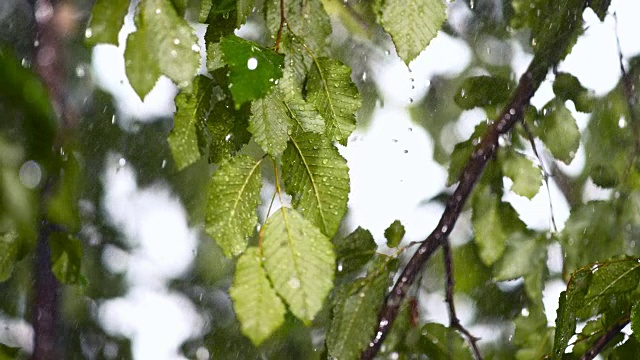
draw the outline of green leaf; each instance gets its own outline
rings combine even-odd
[[[69,151],[64,160],[62,166],[63,168],[60,175],[57,186],[47,205],[47,217],[51,223],[64,226],[70,231],[80,231],[81,220],[78,207],[79,195],[78,189],[82,187],[81,181],[80,166],[76,157],[77,156],[73,151]]]
[[[525,360],[542,359],[551,352],[554,332],[553,329],[547,326],[547,320],[543,307],[533,307],[526,316],[520,315],[513,321],[515,328],[515,333],[512,340],[517,349],[515,359],[520,360]]]
[[[358,271],[376,254],[377,246],[372,235],[368,230],[359,227],[347,236],[343,238],[339,238],[334,240],[337,259],[338,272],[346,274],[351,272]]]
[[[69,234],[59,232],[51,233],[49,239],[51,250],[51,263],[52,271],[58,280],[65,284],[75,284],[86,285],[86,280],[82,275],[81,271],[82,251],[80,240]]]
[[[464,109],[471,109],[475,107],[481,107],[491,105],[499,105],[505,103],[509,99],[512,90],[510,80],[503,78],[483,75],[467,78],[463,81],[455,95],[454,100],[457,105]]]
[[[437,0],[413,0],[408,2],[401,0],[383,0],[378,11],[378,18],[380,23],[383,27],[391,36],[400,57],[407,65],[421,53],[429,44],[443,25],[446,18],[446,7],[443,1]]]
[[[210,115],[214,101],[213,96],[215,83],[210,79],[199,74],[194,80],[191,88],[181,90],[175,98],[176,108],[176,112],[174,118],[174,126],[169,135],[168,140],[177,169],[181,170],[197,161],[202,156],[200,150],[198,138],[198,129],[203,127]]]
[[[99,43],[106,43],[118,46],[118,35],[124,23],[124,19],[129,7],[130,0],[96,0],[93,6],[89,23],[85,32],[85,40],[88,45],[95,45]]]
[[[308,133],[303,133],[292,137],[282,157],[282,170],[286,192],[292,195],[292,206],[308,219],[326,235],[332,237],[337,231],[346,212],[350,185],[348,169],[346,161],[338,152],[335,146],[323,135]]]
[[[13,272],[14,266],[18,256],[19,243],[17,234],[13,232],[11,232],[0,235],[0,282],[3,282],[10,278],[10,277]]]
[[[399,220],[395,220],[384,232],[384,235],[387,240],[387,246],[390,248],[394,248],[398,246],[402,240],[405,234],[405,229]]]
[[[336,289],[333,301],[332,318],[326,340],[328,352],[331,358],[340,359],[358,359],[361,353],[369,343],[374,335],[378,319],[378,312],[384,301],[386,290],[389,284],[389,273],[386,269],[382,271],[372,269],[367,277],[358,279],[356,281],[342,284]]]
[[[459,333],[455,330],[438,323],[428,323],[422,327],[423,340],[421,346],[424,353],[430,360],[448,360],[452,359],[461,360],[473,360],[474,358],[469,347]]]
[[[498,156],[502,170],[504,175],[510,178],[513,182],[511,189],[515,194],[532,199],[538,192],[542,184],[542,174],[541,169],[525,156],[511,149],[499,149]]]
[[[19,356],[21,348],[19,347],[13,347],[0,343],[0,360],[14,360],[19,358]]]
[[[137,31],[129,35],[125,57],[126,72],[132,86],[141,99],[152,89],[160,73],[167,76],[182,88],[188,86],[196,74],[200,63],[199,47],[194,29],[182,18],[178,16],[175,9],[169,0],[142,0],[139,5],[138,12],[135,21]]]
[[[351,69],[337,60],[329,58],[319,58],[315,60],[306,87],[308,101],[313,104],[325,120],[327,136],[332,140],[337,141],[346,146],[346,140],[355,128],[356,121],[355,114],[361,104],[360,96],[355,84],[350,80]]]
[[[234,304],[234,308],[241,324],[242,332],[257,346],[270,336],[284,321],[286,310],[284,305],[271,285],[264,269],[258,248],[250,247],[238,259],[233,284],[229,291]]]
[[[254,231],[257,224],[256,209],[260,202],[261,175],[260,170],[261,161],[257,162],[245,155],[239,155],[228,161],[222,163],[213,176],[209,189],[209,198],[205,220],[205,230],[208,235],[213,238],[222,249],[226,257],[238,255],[243,252],[247,245],[247,239]]]
[[[608,11],[609,5],[610,7],[611,0],[593,0],[589,2],[588,1],[588,6],[594,11],[600,20],[600,21],[604,21]]]
[[[585,301],[589,304],[603,300],[607,297],[611,297],[614,293],[628,293],[636,289],[640,281],[640,263],[635,259],[628,258],[621,260],[614,260],[595,265],[590,268],[593,274],[588,292],[585,297]]]
[[[571,163],[578,149],[580,142],[580,133],[575,120],[568,109],[564,105],[560,100],[552,100],[542,109],[542,114],[534,123],[532,130],[535,136],[539,137],[555,158],[566,164]]]
[[[257,99],[265,96],[282,76],[282,68],[284,64],[284,59],[282,55],[277,53],[272,50],[259,46],[257,43],[240,38],[234,35],[230,35],[223,38],[220,42],[220,48],[222,52],[224,61],[229,67],[230,89],[237,107],[250,100]]]
[[[475,236],[475,240],[479,247],[479,256],[486,265],[491,265],[501,258],[506,247],[507,239],[514,234],[520,233],[526,231],[526,226],[519,218],[517,213],[510,204],[502,202],[498,196],[490,191],[488,187],[484,186],[477,189],[474,195],[472,205],[473,209],[472,218],[472,223]]]
[[[277,87],[265,97],[252,102],[251,109],[252,115],[249,121],[249,130],[253,135],[254,140],[265,152],[273,157],[279,157],[287,146],[291,127],[293,123],[282,95]]]
[[[335,268],[335,256],[332,245],[328,238],[318,230],[315,226],[296,211],[288,208],[281,208],[270,216],[263,227],[263,247],[264,265],[275,289],[288,305],[291,312],[298,318],[308,325],[320,310],[326,297],[332,288]]]
[[[300,92],[294,91],[285,96],[285,101],[284,103],[287,108],[290,117],[294,122],[298,128],[305,132],[310,132],[322,134],[325,132],[325,125],[324,120],[312,104],[309,103],[304,100]]]
[[[636,301],[633,306],[632,309],[630,317],[631,325],[631,329],[637,341],[640,341],[640,301]]]
[[[298,39],[303,39],[304,43],[316,54],[322,55],[326,55],[329,43],[328,40],[332,32],[331,21],[323,6],[323,1],[294,0],[284,1],[287,24]],[[265,0],[265,16],[266,24],[271,33],[271,37],[275,42],[278,30],[281,21],[280,0]]]
[[[251,134],[248,130],[248,122],[250,115],[250,104],[246,104],[237,109],[234,104],[229,88],[228,78],[226,75],[226,69],[222,68],[211,72],[214,80],[218,87],[213,89],[213,95],[216,101],[210,113],[216,116],[209,116],[205,128],[198,132],[199,138],[198,138],[202,154],[208,154],[210,163],[217,163],[232,156],[238,151],[250,140]]]
[[[569,273],[580,267],[611,257],[617,254],[624,244],[623,231],[618,222],[615,206],[609,202],[601,201],[591,201],[573,208],[559,239],[562,245],[564,256],[564,269]]]
[[[476,126],[472,135],[468,140],[456,144],[451,156],[446,186],[450,186],[458,181],[475,148],[486,131],[488,125],[485,121]]]
[[[583,87],[579,80],[574,76],[568,73],[558,73],[553,83],[553,90],[557,97],[564,101],[571,100],[574,104],[577,111],[588,113],[592,111],[593,109],[594,98],[590,91]]]
[[[130,34],[127,38],[125,53],[125,69],[127,77],[132,87],[138,96],[143,100],[148,93],[153,89],[159,78],[162,74],[157,62],[156,55],[150,51],[141,51],[141,49],[146,49],[148,40],[149,41],[146,28],[141,27],[135,32]]]
[[[561,293],[559,299],[559,306],[557,312],[552,359],[555,360],[561,360],[569,341],[574,334],[577,322],[576,317],[577,310],[581,307],[588,289],[589,284],[591,280],[591,272],[588,270],[576,272],[572,277],[568,285],[567,290]]]

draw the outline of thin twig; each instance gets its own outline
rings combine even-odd
[[[558,62],[568,42],[558,44],[563,47],[549,54],[536,55],[520,80],[508,104],[503,110],[497,120],[492,123],[471,156],[465,168],[460,176],[458,185],[454,192],[447,202],[444,212],[438,224],[431,234],[426,238],[416,252],[408,262],[387,298],[379,313],[378,324],[374,337],[368,346],[361,355],[361,359],[366,360],[373,359],[378,352],[392,325],[397,316],[400,306],[407,295],[407,291],[413,283],[424,265],[438,248],[447,242],[449,234],[455,225],[471,192],[480,178],[487,163],[492,157],[499,145],[498,141],[500,136],[510,131],[516,123],[522,119],[524,111],[528,105],[532,96],[546,76],[548,69],[552,67]]]
[[[619,334],[624,327],[630,322],[630,318],[626,317],[619,322],[610,329],[605,333],[599,337],[589,349],[581,358],[581,360],[591,360],[595,358],[608,344],[615,336]]]
[[[456,312],[453,297],[455,282],[453,268],[453,261],[449,241],[445,241],[443,244],[443,249],[446,284],[446,291],[445,300],[448,304],[448,308],[450,321],[450,327],[457,330],[459,332],[464,335],[474,353],[476,359],[481,360],[483,359],[478,347],[477,342],[481,339],[474,336],[461,324]]]
[[[280,0],[280,24],[278,29],[277,34],[275,45],[275,51],[277,52],[279,48],[281,41],[283,29],[285,27],[286,23],[285,11],[284,0]]]

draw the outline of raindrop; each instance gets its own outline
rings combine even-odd
[[[405,150],[403,151],[406,155],[409,151],[405,149]]]
[[[623,117],[621,117],[618,122],[618,126],[621,128],[625,128],[627,124],[626,119]]]
[[[325,165],[329,162],[328,161],[327,159],[323,159],[322,162],[323,165]]]
[[[116,118],[115,113],[113,116],[112,114],[111,120],[111,124],[115,124],[116,120]]]
[[[180,40],[177,38],[176,37],[173,41],[173,42],[175,45],[179,45],[180,44]]]
[[[300,288],[300,281],[299,279],[295,277],[291,277],[288,282],[288,285],[292,288],[296,289]]]
[[[176,50],[172,50],[171,49],[170,54],[172,57],[177,57],[178,54]]]
[[[362,80],[363,82],[367,80],[367,73],[365,70],[362,74]]]
[[[161,168],[165,168],[167,163],[166,159],[165,159],[162,161]]]
[[[231,134],[227,134],[225,137],[225,141],[229,141],[231,138]]]
[[[162,12],[161,9],[157,8],[155,11],[156,14],[160,14]]]
[[[385,52],[385,55],[389,56],[387,55],[390,55],[390,51],[389,50],[385,50],[384,54]]]
[[[86,75],[86,72],[84,66],[81,64],[76,67],[75,72],[77,77],[82,78]]]
[[[126,164],[127,163],[126,159],[122,158],[120,158],[118,162],[118,166],[120,167],[124,167]]]
[[[20,180],[24,186],[30,189],[34,189],[40,182],[42,176],[42,172],[38,163],[32,160],[29,160],[23,164],[20,168],[19,172],[19,176]]]
[[[257,68],[258,62],[256,58],[252,57],[250,58],[249,58],[247,62],[247,66],[249,70],[254,70]]]
[[[441,232],[444,233],[446,233],[448,229],[448,227],[449,226],[445,225],[441,228]]]
[[[90,38],[93,36],[92,30],[91,28],[87,28],[85,31],[85,38],[89,39]]]
[[[196,45],[198,44],[193,44],[191,48],[194,52],[199,52],[200,50],[200,46]]]
[[[521,315],[524,317],[528,317],[529,315],[529,310],[527,308],[523,308],[521,311]]]

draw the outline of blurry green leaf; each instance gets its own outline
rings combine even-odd
[[[624,243],[623,235],[617,221],[615,206],[609,202],[601,201],[591,201],[573,208],[560,237],[564,255],[564,269],[569,273],[580,267],[593,263],[599,260],[606,259],[618,254]]]
[[[0,174],[0,211],[7,212],[7,216],[3,219],[5,223],[0,225],[7,227],[9,231],[16,231],[21,238],[28,240],[35,240],[36,236],[36,223],[37,205],[35,192],[24,186],[19,176],[19,169],[23,163],[23,154],[22,149],[15,145],[9,143],[0,135]]]
[[[535,269],[540,260],[546,260],[546,245],[540,241],[530,236],[521,235],[523,236],[516,236],[509,241],[503,256],[495,265],[494,270],[494,278],[498,281],[512,280],[526,275]]]
[[[498,155],[502,169],[504,175],[510,178],[513,182],[511,189],[515,194],[532,199],[538,192],[542,184],[542,174],[541,169],[525,156],[511,149],[500,149]]]
[[[201,153],[208,153],[210,163],[217,163],[232,156],[238,151],[250,140],[251,134],[248,130],[248,122],[250,115],[250,104],[246,104],[237,109],[234,104],[229,88],[228,78],[226,75],[226,69],[222,68],[211,72],[214,80],[218,87],[213,89],[213,95],[216,100],[210,113],[213,116],[209,116],[204,130],[198,132],[199,137],[198,142],[201,148]]]
[[[574,158],[580,143],[580,133],[575,120],[568,109],[564,105],[560,100],[553,100],[543,107],[541,116],[534,123],[532,130],[535,136],[539,137],[555,158],[569,165]]]
[[[359,227],[347,236],[343,238],[338,238],[334,240],[334,242],[337,258],[338,272],[343,273],[348,273],[359,270],[363,266],[376,254],[377,245],[374,240],[372,234],[367,230]]]
[[[491,278],[491,269],[484,264],[480,258],[476,242],[469,242],[461,246],[455,247],[453,249],[454,279],[456,280],[455,287],[456,292],[470,293],[480,287],[484,286]]]
[[[18,358],[21,348],[17,347],[13,347],[0,343],[0,360],[13,360]]]
[[[95,45],[99,43],[106,43],[118,46],[118,35],[124,23],[124,19],[129,7],[130,0],[96,0],[93,6],[89,23],[85,32],[85,40],[88,45]]]
[[[631,329],[637,341],[640,341],[640,301],[636,301],[633,306],[632,309],[630,318],[631,324]]]
[[[330,237],[336,233],[346,212],[350,185],[348,169],[346,161],[338,152],[335,146],[323,135],[309,133],[303,133],[292,137],[282,157],[282,170],[286,192],[292,195],[292,206],[308,219],[326,235]]]
[[[80,194],[78,190],[81,188],[81,181],[80,166],[76,157],[77,156],[73,151],[69,151],[62,163],[63,168],[56,188],[47,205],[47,216],[50,222],[67,227],[67,230],[74,232],[80,230],[81,221],[78,207],[78,203]]]
[[[526,226],[519,218],[517,213],[510,204],[500,201],[500,199],[496,194],[492,193],[488,187],[484,186],[477,189],[474,194],[472,202],[473,211],[472,216],[472,223],[475,236],[475,240],[479,247],[479,253],[480,257],[486,265],[491,265],[501,258],[506,247],[506,241],[511,235],[526,231]]]
[[[308,101],[313,104],[325,120],[326,128],[326,135],[331,139],[345,145],[348,138],[355,128],[356,121],[355,114],[360,107],[361,103],[360,95],[355,85],[350,79],[351,69],[337,60],[330,58],[319,58],[315,60],[306,87]]]
[[[238,259],[233,284],[228,292],[233,300],[235,310],[242,327],[242,332],[257,346],[270,336],[274,331],[282,325],[286,311],[285,306],[272,287],[266,275],[258,248],[250,247]]]
[[[358,279],[356,281],[342,284],[336,289],[332,309],[332,318],[326,340],[328,352],[331,358],[340,359],[357,359],[372,339],[378,322],[378,312],[384,301],[386,290],[389,285],[389,274],[387,270],[370,269],[367,277]]]
[[[399,220],[395,220],[384,232],[384,235],[387,240],[387,247],[394,248],[398,246],[402,240],[405,234],[405,229]]]
[[[517,350],[515,360],[535,360],[542,359],[551,352],[554,332],[553,329],[547,326],[547,320],[543,308],[539,307],[533,307],[526,316],[520,315],[513,321],[515,326],[515,333],[513,339],[513,343],[517,346]]]
[[[588,2],[588,6],[593,10],[600,20],[600,21],[604,21],[605,18],[607,14],[609,6],[610,6],[611,0],[592,0]]]
[[[213,6],[213,0],[201,0],[200,3],[198,21],[201,23],[206,23],[210,12]]]
[[[414,0],[406,2],[401,0],[381,0],[377,9],[379,22],[383,27],[391,36],[400,57],[407,65],[423,51],[435,37],[442,26],[446,18],[446,5],[441,0]]]
[[[199,47],[194,30],[183,18],[179,17],[169,0],[142,0],[138,6],[138,13],[135,20],[137,31],[128,36],[133,37],[128,39],[125,54],[125,62],[127,75],[132,86],[141,99],[152,89],[160,73],[167,76],[182,88],[188,86],[196,74],[200,62]]]
[[[86,285],[86,280],[81,273],[82,251],[82,247],[79,239],[71,235],[60,232],[50,233],[49,241],[51,249],[51,255],[52,271],[58,280],[64,284],[79,285]]]
[[[282,76],[282,69],[284,61],[283,56],[269,49],[260,46],[256,43],[251,41],[245,40],[234,35],[230,35],[223,38],[220,42],[220,48],[223,54],[223,59],[228,65],[230,70],[229,75],[230,89],[237,107],[250,100],[263,98]]]
[[[499,105],[506,102],[509,98],[511,94],[511,84],[508,79],[484,75],[466,78],[460,86],[454,98],[457,105],[464,109],[471,109],[475,107],[480,107],[490,105]]]
[[[335,256],[331,242],[315,226],[296,211],[289,208],[281,208],[268,218],[263,227],[263,247],[264,265],[275,289],[288,305],[291,312],[306,324],[310,323],[322,307],[324,300],[332,288],[335,268]]]
[[[260,168],[261,161],[257,162],[245,155],[239,155],[222,164],[213,175],[209,189],[209,198],[205,220],[205,232],[216,241],[227,257],[241,254],[247,246],[247,239],[254,231],[257,224],[256,210],[260,200],[261,179]]]
[[[213,97],[215,83],[210,79],[199,74],[194,80],[191,88],[187,89],[182,89],[177,95],[175,99],[176,107],[176,112],[174,118],[174,126],[169,135],[168,140],[177,169],[181,170],[195,162],[201,157],[200,147],[198,141],[198,133],[199,129],[203,129],[205,123],[209,117],[215,100]]]
[[[556,328],[554,338],[552,360],[561,360],[569,341],[574,334],[577,322],[576,315],[578,308],[582,306],[591,278],[591,273],[588,269],[587,271],[577,271],[572,277],[565,291],[560,294],[556,320]]]
[[[421,346],[424,353],[430,360],[448,360],[452,359],[461,360],[474,360],[471,350],[459,333],[455,330],[438,323],[428,323],[422,327],[423,340]]]
[[[446,186],[450,186],[457,182],[469,160],[476,146],[486,131],[488,125],[485,121],[476,126],[472,135],[468,140],[456,144],[451,156]]]
[[[579,80],[574,76],[568,73],[558,73],[553,83],[553,90],[557,97],[564,101],[571,100],[574,104],[577,111],[588,113],[592,111],[594,99],[591,93],[583,87]]]
[[[248,17],[252,12],[255,7],[254,0],[237,0],[237,11],[238,15],[237,24],[239,26],[245,23]]]
[[[6,281],[11,275],[13,271],[15,262],[16,262],[18,255],[19,241],[16,233],[11,232],[0,235],[0,282]]]
[[[39,160],[49,160],[58,125],[55,113],[51,105],[48,91],[37,75],[31,70],[23,67],[20,60],[12,51],[0,46],[0,93],[0,102],[13,109],[20,111],[26,115],[21,124],[25,132],[25,136],[28,142],[26,149],[28,157]]]
[[[222,57],[222,52],[220,49],[220,41],[222,37],[233,34],[237,26],[237,21],[236,2],[233,0],[227,0],[223,1],[215,1],[211,6],[210,11],[206,17],[207,29],[204,37],[207,48],[206,50],[207,56],[207,70],[212,71],[225,65]],[[202,19],[203,14],[200,15]]]
[[[632,359],[640,353],[640,341],[637,339],[638,333],[634,331],[633,334],[637,337],[630,337],[621,345],[616,346],[611,353],[607,358],[607,360],[625,360]]]
[[[282,95],[277,87],[263,98],[253,101],[251,105],[252,116],[249,120],[249,130],[253,135],[254,141],[268,154],[273,157],[279,157],[287,146],[291,127],[293,123]]]

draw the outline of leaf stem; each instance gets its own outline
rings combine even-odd
[[[583,360],[591,360],[595,358],[608,344],[630,321],[629,317],[624,317],[616,324],[605,333],[599,337],[589,349],[580,359]]]
[[[275,51],[278,52],[279,46],[281,42],[283,29],[287,24],[286,23],[285,11],[284,0],[280,0],[280,24],[278,29],[277,34],[275,45]]]

